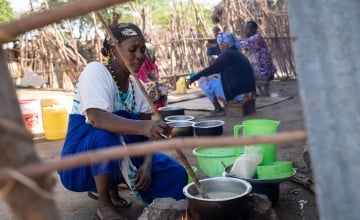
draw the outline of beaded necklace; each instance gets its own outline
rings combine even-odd
[[[114,71],[111,66],[111,62],[110,59],[108,63],[106,66],[110,72],[117,86],[119,92],[119,96],[121,101],[125,108],[125,109],[131,113],[134,113],[135,111],[136,102],[135,97],[135,91],[133,83],[133,82],[130,77],[129,79],[130,87],[131,87],[132,103],[130,103],[130,106],[126,101],[127,97],[129,96],[128,92],[122,92],[120,89],[120,87],[116,76]]]

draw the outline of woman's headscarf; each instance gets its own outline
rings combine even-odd
[[[155,49],[153,45],[149,43],[145,43],[146,47],[146,54],[151,62],[155,62]]]
[[[217,44],[225,44],[231,46],[229,47],[234,46],[238,47],[239,45],[239,40],[237,36],[232,32],[224,32],[226,33],[221,33],[217,35]]]
[[[138,26],[134,24],[130,23],[119,23],[111,28],[111,31],[114,36],[117,40],[119,44],[124,41],[130,38],[134,37],[143,36],[142,32]],[[103,47],[101,51],[104,56],[109,56],[109,51],[113,44],[109,36],[107,35],[103,43]]]

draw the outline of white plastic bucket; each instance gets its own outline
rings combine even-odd
[[[35,99],[29,99],[25,100],[19,100],[19,103],[23,119],[26,127],[31,133],[36,134],[43,133],[42,122],[41,116],[40,112],[41,112],[40,108],[40,104],[39,100]]]

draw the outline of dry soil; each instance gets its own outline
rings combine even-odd
[[[232,129],[234,125],[241,124],[242,120],[254,118],[261,118],[272,119],[282,121],[278,131],[284,131],[305,130],[301,101],[299,95],[297,81],[293,80],[291,81],[275,81],[271,83],[271,94],[281,96],[291,96],[292,98],[277,104],[258,109],[256,112],[245,117],[232,117],[226,116],[217,118],[225,121],[224,131],[224,135],[233,135]],[[317,209],[314,193],[298,184],[290,180],[280,184],[280,197],[278,202],[273,206],[280,220],[314,220],[319,219]],[[55,200],[62,217],[67,220],[82,220],[97,219],[96,214],[96,201],[87,197],[86,193],[81,193],[71,192],[66,190],[59,181],[55,188]],[[293,161],[299,172],[307,174],[308,169],[303,159],[304,142],[296,143],[278,145],[278,160],[289,160]],[[41,160],[55,160],[59,158],[63,140],[55,141],[49,141],[41,139],[35,141],[35,147]],[[130,209],[124,210],[125,215],[130,219],[136,219],[141,213],[144,206],[140,203],[125,190],[121,190],[121,194],[134,202]],[[0,219],[5,220],[12,219],[12,214],[3,201],[0,201]],[[197,161],[193,156],[191,150],[184,150],[191,164],[198,167]],[[192,115],[200,119],[205,112],[197,111],[186,111],[186,114]],[[201,178],[206,178],[198,169],[197,175]],[[166,152],[168,153],[176,158],[175,152]]]

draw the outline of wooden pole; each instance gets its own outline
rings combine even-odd
[[[103,27],[108,35],[109,35],[112,42],[114,42],[115,48],[116,53],[117,53],[124,63],[126,67],[131,74],[131,75],[134,79],[135,80],[138,87],[141,91],[143,96],[145,97],[147,101],[150,106],[153,113],[157,119],[161,120],[162,118],[158,110],[155,106],[153,102],[145,90],[144,86],[143,85],[140,81],[136,74],[131,68],[128,62],[124,57],[118,45],[117,41],[115,37],[110,30],[102,17],[97,11],[96,14],[103,26]]]
[[[107,33],[110,36],[111,40],[116,43],[114,43],[117,55],[121,58],[127,68],[128,69],[135,80],[142,93],[142,94],[146,99],[152,110],[152,111],[157,119],[162,120],[162,118],[158,110],[155,106],[153,102],[145,90],[142,84],[136,74],[130,67],[127,61],[124,57],[117,43],[116,44],[117,41],[111,31],[107,26],[104,20],[100,14],[96,12],[96,14],[104,27]],[[178,154],[181,161],[185,166],[185,167],[188,171],[189,174],[193,179],[200,194],[202,190],[200,186],[200,182],[198,180],[187,159],[185,155],[179,148],[175,148],[176,153]]]
[[[225,146],[239,146],[259,144],[270,144],[268,143],[281,144],[307,140],[305,131],[294,131],[292,132],[283,132],[272,135],[260,136],[238,137],[198,137],[178,138],[149,142],[130,144],[125,148],[117,146],[101,150],[83,153],[65,157],[60,160],[45,162],[41,164],[34,164],[21,167],[16,170],[29,177],[35,177],[58,170],[68,169],[92,164],[107,160],[114,160],[129,156],[141,156],[150,154],[159,151],[166,151],[176,149],[194,148],[201,146],[214,147]],[[0,174],[0,183],[4,182],[8,177]]]
[[[40,160],[37,156],[34,148],[31,136],[26,130],[21,114],[18,100],[16,94],[14,85],[10,76],[3,50],[0,46],[0,104],[1,108],[0,115],[0,149],[1,153],[0,164],[0,168],[8,167],[9,168],[24,166],[26,164],[39,164]],[[40,196],[30,189],[15,181],[14,184],[3,197],[7,204],[13,212],[15,219],[30,220],[34,219],[43,220],[52,219],[56,220],[60,219],[60,216],[54,201]],[[51,192],[53,185],[48,183],[51,181],[51,177],[48,173],[44,173],[36,177],[35,181],[40,187],[49,192]]]
[[[299,89],[304,112],[304,118],[308,132],[312,166],[316,182],[315,186],[317,203],[319,210],[319,219],[328,220],[344,219],[349,220],[359,220],[360,193],[359,189],[360,175],[360,149],[359,145],[360,117],[360,102],[357,96],[360,85],[360,35],[359,14],[360,0],[347,0],[345,5],[343,1],[334,0],[320,1],[306,0],[302,1],[290,0],[288,2],[291,33],[296,39],[293,44],[295,59],[297,66]]]
[[[1,77],[0,84],[0,104],[3,108],[0,112],[0,119],[7,119],[16,126],[15,127],[19,126],[18,132],[19,136],[16,133],[8,132],[12,130],[1,129],[0,140],[0,148],[2,155],[0,162],[0,167],[19,167],[25,164],[30,164],[34,165],[40,163],[40,159],[38,158],[34,149],[32,139],[20,134],[26,133],[17,98],[14,85],[13,85],[7,65],[3,50],[0,47],[0,73]],[[58,6],[48,10],[32,14],[11,22],[0,24],[0,44],[8,42],[18,35],[39,27],[47,25],[65,18],[75,17],[81,15],[122,2],[128,2],[125,0],[109,0],[107,1],[87,0],[67,4],[62,6]],[[40,196],[30,189],[18,182],[12,182],[12,187],[9,188],[6,195],[4,195],[4,199],[12,211],[15,219],[30,220],[36,219],[41,220],[53,219],[58,220],[60,216],[53,200]],[[46,172],[41,175],[38,175],[35,181],[39,186],[45,190],[50,192],[55,181]],[[7,122],[2,128],[9,126]]]
[[[47,10],[33,13],[16,20],[6,23],[0,24],[0,44],[5,43],[10,41],[19,35],[27,32],[31,30],[45,26],[61,20],[66,18],[70,18],[86,14],[90,12],[109,7],[118,3],[123,3],[131,0],[101,0],[103,1],[95,0],[77,0],[79,1],[64,4],[64,5],[55,6]]]

